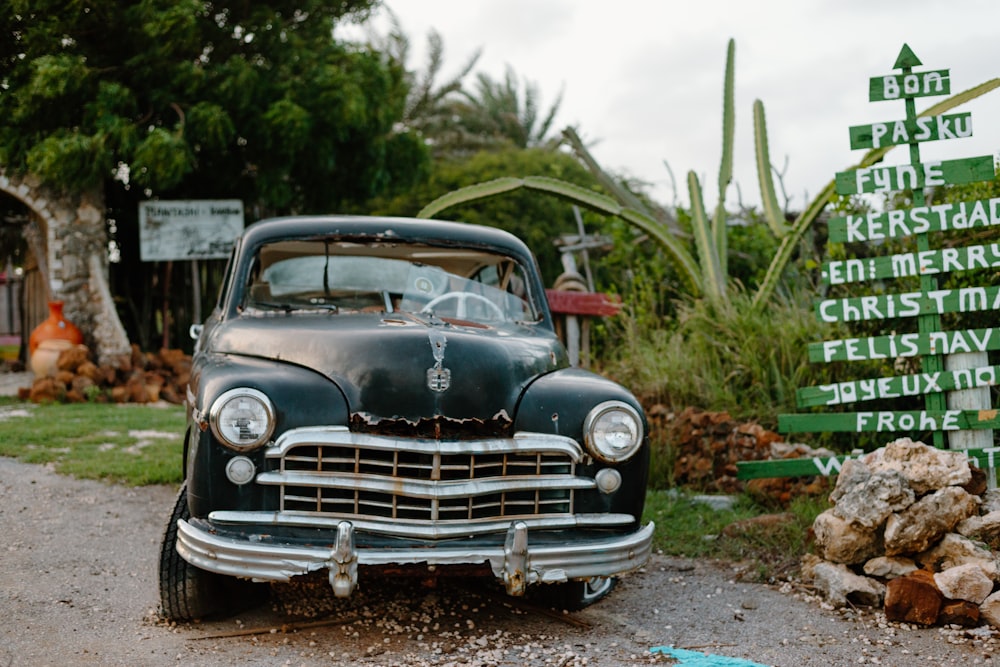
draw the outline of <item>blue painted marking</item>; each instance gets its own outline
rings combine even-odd
[[[675,648],[671,646],[651,647],[651,653],[661,653],[680,660],[676,667],[772,667],[769,666],[739,658],[707,654],[689,650]]]

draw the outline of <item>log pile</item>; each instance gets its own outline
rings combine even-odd
[[[689,407],[678,413],[671,413],[665,406],[657,405],[647,410],[654,442],[663,440],[674,454],[673,479],[676,485],[712,493],[734,494],[745,491],[757,497],[770,500],[786,506],[795,495],[825,493],[829,491],[828,480],[820,477],[758,479],[745,482],[737,479],[737,462],[770,459],[796,458],[806,456],[833,456],[832,452],[814,449],[800,444],[785,443],[781,435],[754,422],[734,420],[727,412],[711,412]]]
[[[883,606],[888,620],[915,624],[976,626],[983,620],[1000,628],[1000,567],[996,553],[1000,545],[1000,493],[987,489],[985,473],[971,465],[964,452],[940,450],[904,437],[859,459],[845,461],[830,499],[834,506],[817,517],[813,525],[817,556],[807,556],[803,573],[834,607],[856,604]]]
[[[162,349],[157,353],[142,352],[136,344],[132,346],[131,354],[120,356],[105,364],[97,365],[88,347],[77,345],[61,351],[55,363],[45,376],[35,378],[31,386],[19,389],[19,398],[37,403],[48,402],[81,403],[86,402],[145,403],[164,401],[174,404],[183,403],[191,368],[191,357],[178,349]]]

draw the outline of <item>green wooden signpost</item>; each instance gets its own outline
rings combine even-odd
[[[974,287],[951,289],[936,289],[936,282],[924,275],[921,279],[930,283],[930,289],[913,292],[822,300],[817,303],[815,309],[818,317],[825,322],[846,322],[866,320],[903,318],[933,315],[936,321],[938,315],[948,313],[966,313],[1000,309],[1000,287]],[[937,331],[939,326],[921,332]]]
[[[996,176],[993,156],[921,162],[920,143],[963,138],[973,135],[971,112],[917,118],[915,98],[950,94],[949,70],[912,71],[923,63],[904,44],[893,67],[901,72],[869,79],[869,101],[903,101],[906,118],[849,127],[851,149],[867,149],[908,144],[910,163],[862,168],[836,173],[835,190],[842,195],[912,191],[912,208],[832,218],[828,235],[831,243],[877,241],[914,236],[916,251],[869,258],[829,261],[822,265],[822,279],[831,286],[919,277],[918,291],[881,293],[820,300],[815,306],[817,318],[829,323],[916,318],[917,332],[821,341],[809,345],[809,361],[821,363],[920,356],[921,372],[898,376],[861,379],[798,389],[796,396],[799,408],[842,405],[908,397],[923,398],[923,410],[779,414],[779,432],[838,432],[933,433],[933,445],[944,447],[944,433],[971,433],[1000,428],[1000,414],[990,406],[948,407],[947,393],[978,391],[998,383],[1000,368],[981,360],[989,350],[1000,350],[1000,327],[942,332],[941,314],[1000,310],[1000,287],[938,288],[937,275],[963,271],[1000,268],[1000,243],[931,249],[929,235],[935,232],[984,229],[1000,223],[1000,198],[926,205],[924,188],[991,180]],[[738,463],[740,479],[838,473],[845,456],[806,459]],[[991,467],[1000,448],[981,447],[967,450],[969,456]],[[944,354],[962,360],[945,369]],[[981,353],[972,367],[967,367],[969,353]]]
[[[986,200],[976,200],[965,202],[947,203],[853,216],[831,218],[828,225],[829,242],[851,242],[878,241],[933,232],[955,230],[975,230],[1000,224],[1000,197]]]

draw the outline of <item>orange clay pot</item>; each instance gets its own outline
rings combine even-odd
[[[32,331],[29,338],[29,356],[33,354],[41,343],[48,340],[62,340],[74,345],[82,343],[83,339],[81,331],[73,324],[65,319],[63,315],[63,301],[50,301],[48,304],[50,316]]]

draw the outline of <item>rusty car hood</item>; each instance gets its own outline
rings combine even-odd
[[[549,329],[510,324],[497,327],[451,325],[441,321],[402,313],[343,316],[321,314],[268,317],[243,317],[220,324],[212,333],[211,350],[219,353],[251,356],[281,361],[313,369],[336,382],[347,398],[354,426],[389,429],[393,423],[414,424],[442,418],[450,422],[474,420],[494,424],[500,432],[510,425],[520,393],[538,376],[568,365],[565,350]]]

